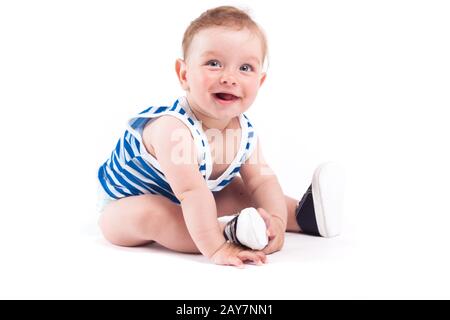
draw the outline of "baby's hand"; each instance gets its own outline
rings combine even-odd
[[[266,254],[270,254],[274,252],[279,251],[283,247],[285,236],[285,229],[281,220],[281,219],[270,214],[262,208],[258,208],[257,210],[263,218],[266,224],[267,228],[267,233],[269,240],[269,244],[262,250]]]
[[[261,251],[256,251],[252,250],[227,242],[214,253],[214,255],[210,258],[212,262],[221,265],[232,265],[243,269],[245,261],[250,261],[257,265],[261,265],[267,261],[265,253]]]

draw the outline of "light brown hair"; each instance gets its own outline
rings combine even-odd
[[[258,36],[261,41],[263,53],[263,64],[266,57],[267,51],[267,39],[262,29],[258,25],[246,12],[237,8],[230,6],[220,6],[206,11],[203,13],[189,25],[184,34],[182,43],[183,57],[186,60],[189,47],[194,37],[199,31],[212,27],[228,27],[240,30],[243,28],[247,28]]]

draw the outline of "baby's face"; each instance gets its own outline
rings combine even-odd
[[[221,27],[215,27],[202,30],[194,36],[188,51],[186,62],[180,60],[181,69],[185,68],[185,79],[180,78],[183,87],[186,91],[188,100],[192,108],[211,118],[219,120],[235,117],[248,109],[256,97],[258,90],[265,79],[265,75],[262,71],[263,55],[262,43],[258,36],[246,28],[239,30]]]

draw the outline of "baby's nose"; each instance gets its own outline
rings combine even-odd
[[[220,79],[221,84],[231,85],[233,86],[237,85],[237,81],[236,80],[233,76],[229,75],[224,75],[223,77],[222,75],[221,81]]]

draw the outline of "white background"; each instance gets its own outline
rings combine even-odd
[[[450,64],[450,5],[445,1],[168,1],[0,1],[0,128],[2,148],[1,158],[0,245],[0,298],[145,298],[149,299],[186,298],[230,299],[371,298],[450,298],[449,211],[450,154],[449,150]],[[231,4],[250,9],[250,14],[262,25],[269,39],[270,61],[267,79],[249,113],[258,130],[267,157],[287,194],[299,198],[309,183],[314,168],[321,162],[335,159],[345,165],[347,172],[344,233],[339,238],[327,240],[288,233],[284,250],[269,257],[270,263],[263,267],[250,266],[244,270],[213,265],[201,256],[177,254],[158,247],[128,249],[109,246],[101,237],[95,224],[96,170],[110,153],[123,129],[127,117],[151,105],[166,105],[182,94],[174,73],[174,62],[181,54],[181,39],[186,26],[205,9],[223,4]]]

